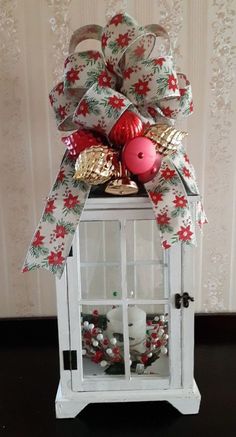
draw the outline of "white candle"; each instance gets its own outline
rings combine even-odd
[[[130,346],[130,350],[136,351],[142,354],[146,349],[145,345],[146,331],[146,313],[142,310],[136,306],[128,306],[128,329]],[[123,345],[123,333],[122,312],[122,308],[118,307],[111,310],[107,313],[107,318],[108,322],[107,325],[107,334],[110,338],[114,336],[117,338],[118,344]]]

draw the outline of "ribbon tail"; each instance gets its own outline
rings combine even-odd
[[[202,229],[203,225],[208,223],[208,220],[204,209],[203,204],[201,200],[200,199],[197,203],[196,208],[196,221],[201,231],[202,231]]]
[[[63,158],[57,177],[48,197],[43,213],[35,232],[29,248],[23,265],[22,272],[25,272],[41,268],[47,269],[60,278],[63,272],[68,254],[70,250],[74,234],[81,217],[91,186],[86,183],[77,181],[73,179],[75,162],[66,152]]]
[[[190,161],[188,156],[183,145],[182,144],[178,152],[178,153],[173,156],[173,162],[179,174],[186,189],[187,195],[199,195],[200,193],[194,168]],[[194,218],[201,230],[203,225],[208,223],[205,211],[203,205],[201,198],[200,200],[196,202],[196,217]]]
[[[149,182],[145,184],[145,188],[152,204],[153,209],[157,224],[160,230],[162,245],[164,249],[168,249],[175,243],[179,242],[192,245],[196,245],[196,239],[190,205],[189,204],[185,187],[179,174],[170,158],[166,157],[162,161],[161,167],[157,175]]]

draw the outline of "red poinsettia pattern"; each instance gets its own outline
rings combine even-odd
[[[102,71],[98,77],[98,85],[101,87],[110,87],[111,85],[111,78],[106,71]]]
[[[160,171],[153,180],[145,184],[145,186],[153,206],[157,224],[160,230],[163,249],[169,249],[175,243],[180,241],[186,244],[195,244],[195,236],[193,226],[195,219],[191,212],[188,202],[186,191],[181,178],[183,163],[187,166],[185,158],[186,154],[182,146],[179,154],[173,160],[167,157],[163,158]],[[196,183],[192,175],[192,170],[190,179],[188,179],[189,187],[191,186],[194,194],[198,193]],[[199,211],[198,216],[201,223],[206,221],[203,210]]]
[[[38,230],[35,234],[32,245],[36,247],[39,246],[43,245],[43,241],[45,238],[44,236],[40,235],[40,231]]]
[[[66,78],[68,82],[73,83],[75,83],[78,79],[79,81],[79,71],[77,71],[73,68],[71,68],[66,74]]]
[[[185,196],[178,196],[176,195],[174,200],[173,203],[174,203],[176,208],[185,208],[187,204],[187,198],[186,200]]]
[[[140,80],[138,82],[134,84],[134,89],[136,94],[141,95],[147,95],[148,91],[150,91],[150,88],[148,86],[148,81],[144,81]]]
[[[193,233],[190,229],[190,225],[189,225],[185,227],[183,226],[181,226],[181,228],[177,233],[179,237],[179,240],[183,241],[187,241],[191,240],[191,238],[193,234]]]
[[[114,108],[119,109],[123,107],[125,107],[124,100],[123,98],[119,98],[115,96],[111,96],[113,97],[109,97],[108,102],[108,104]]]
[[[88,113],[89,115],[89,106],[87,101],[86,100],[82,100],[77,111],[78,116],[79,115],[83,115],[85,118]]]
[[[50,255],[48,257],[48,261],[49,265],[52,265],[57,266],[63,264],[64,258],[62,255],[62,251],[55,252],[51,251]]]
[[[169,89],[174,91],[178,89],[177,80],[177,79],[172,73],[170,76],[169,74],[168,81],[168,87]]]
[[[123,48],[123,47],[127,47],[128,46],[130,41],[131,41],[131,37],[129,35],[127,31],[126,33],[122,34],[120,34],[118,38],[117,37],[116,41],[118,45],[119,46]]]
[[[89,192],[89,185],[79,183],[73,180],[74,168],[74,160],[69,158],[69,155],[66,153],[57,176],[55,183],[45,206],[44,213],[35,234],[27,255],[22,271],[29,271],[41,266],[49,270],[60,278],[62,274],[67,256],[70,249],[73,236],[81,215],[82,210]],[[57,181],[63,182],[58,185]]]

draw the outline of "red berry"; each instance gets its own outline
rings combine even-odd
[[[100,363],[98,362],[102,361],[103,356],[103,352],[101,351],[96,351],[95,355],[92,357],[92,361],[96,363]]]
[[[96,309],[95,309],[92,314],[97,317],[99,315],[99,311]]]
[[[148,359],[148,356],[146,355],[142,355],[141,357],[141,361],[143,364],[147,363]]]
[[[120,353],[120,349],[118,347],[114,347],[112,350],[114,354],[119,354]]]

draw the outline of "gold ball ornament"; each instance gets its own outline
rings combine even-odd
[[[119,173],[119,168],[118,157],[117,152],[110,148],[106,146],[102,145],[96,145],[98,146],[93,146],[82,151],[78,157],[75,164],[75,170],[74,179],[86,182],[92,185],[97,185],[105,183],[113,177],[116,177]]]

